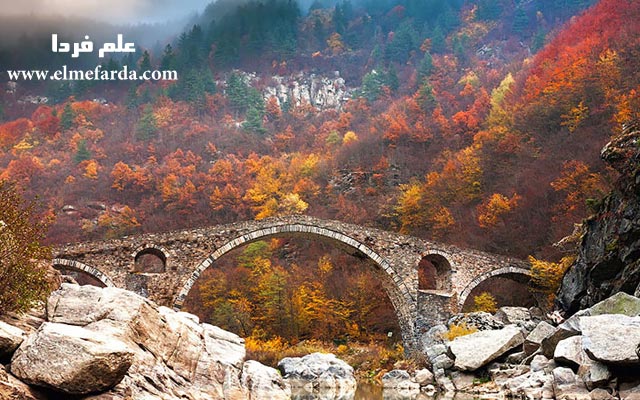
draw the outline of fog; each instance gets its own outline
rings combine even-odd
[[[115,24],[157,23],[172,20],[179,20],[202,11],[211,0],[79,0],[0,0],[0,16],[35,15],[46,17],[56,16],[85,18],[107,22]]]

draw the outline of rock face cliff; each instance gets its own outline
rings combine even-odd
[[[615,185],[614,189],[603,201],[596,215],[586,221],[584,234],[577,259],[564,277],[558,297],[561,308],[570,315],[581,309],[587,308],[619,291],[640,296],[640,128],[635,125],[625,129],[621,135],[617,137],[604,147],[601,153],[601,158],[619,172],[620,176]]]

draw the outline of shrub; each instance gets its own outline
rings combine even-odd
[[[445,338],[450,341],[451,341],[457,337],[463,336],[474,333],[479,330],[474,326],[469,327],[465,322],[463,322],[459,324],[452,324],[449,328],[448,332],[445,334]]]
[[[533,292],[543,293],[546,297],[547,304],[543,306],[549,309],[552,307],[555,298],[555,294],[559,288],[563,277],[565,273],[575,260],[575,257],[571,256],[564,257],[557,263],[539,260],[530,255],[528,259],[531,264],[531,288]]]
[[[47,221],[37,217],[35,210],[36,206],[34,202],[29,203],[25,202],[14,185],[0,180],[0,314],[11,312],[24,312],[46,298],[53,288],[53,282],[44,263],[52,258],[50,248],[40,245],[45,235]]]
[[[497,310],[497,304],[496,300],[489,292],[483,292],[479,295],[474,297],[474,311],[480,311],[494,314]]]

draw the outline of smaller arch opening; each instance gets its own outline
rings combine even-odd
[[[422,290],[451,291],[451,266],[448,260],[444,256],[437,254],[428,254],[423,257],[418,265],[418,271],[419,289]]]
[[[137,253],[134,260],[134,272],[143,273],[162,273],[166,271],[167,257],[164,252],[156,248],[150,247],[142,250]]]
[[[475,298],[486,292],[490,294],[494,299],[498,307],[507,306],[516,306],[530,308],[530,307],[539,306],[539,300],[535,294],[530,290],[530,276],[520,273],[503,273],[488,277],[473,287],[466,298],[462,299],[461,312],[470,312],[476,310]]]
[[[82,286],[86,285],[90,285],[98,287],[106,287],[107,285],[95,277],[88,273],[84,271],[63,265],[56,264],[52,267],[60,272],[61,275],[65,275],[70,277],[77,283]]]

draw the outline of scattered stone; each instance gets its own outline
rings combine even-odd
[[[20,329],[12,326],[4,322],[0,321],[0,359],[11,356],[13,353],[23,341],[24,337],[24,332]]]
[[[584,349],[590,358],[600,361],[606,364],[625,365],[640,365],[640,359],[636,349],[640,341],[640,317],[630,317],[623,315],[601,315],[599,316],[582,317],[580,322],[583,334],[583,345]]]
[[[554,352],[558,342],[567,338],[581,334],[580,317],[590,315],[588,310],[582,310],[571,317],[558,326],[553,333],[542,340],[540,349],[547,358],[553,358]]]
[[[588,357],[582,347],[582,336],[573,336],[559,342],[554,353],[554,360],[562,364],[565,364],[576,367],[581,365],[588,361]]]
[[[25,382],[39,386],[49,387],[71,394],[84,394],[103,391],[112,387],[122,380],[132,363],[133,353],[124,343],[108,336],[79,327],[53,323],[44,323],[38,331],[27,338],[16,352],[11,363],[11,372]]]
[[[4,366],[0,365],[0,399],[5,400],[43,400],[47,398],[36,389],[32,388],[5,371]]]
[[[599,388],[592,390],[589,394],[591,400],[612,400],[616,399],[615,397],[606,390],[604,389]]]
[[[428,348],[429,348],[435,345],[442,344],[445,336],[448,331],[448,327],[443,324],[439,324],[432,327],[425,333],[420,338],[423,348],[426,352]]]
[[[310,384],[314,388],[330,388],[334,387],[351,389],[355,390],[356,384],[353,368],[343,361],[337,358],[334,354],[313,353],[302,357],[288,357],[283,359],[278,363],[277,367],[292,387],[304,387]]]
[[[432,383],[434,382],[434,374],[429,370],[425,368],[416,371],[413,380],[417,383],[422,387]]]
[[[505,306],[499,308],[495,314],[495,318],[501,321],[506,325],[513,324],[521,326],[527,321],[531,321],[531,315],[528,309],[523,307],[515,307]]]
[[[620,386],[620,390],[619,394],[621,399],[628,400],[640,400],[640,382],[635,382],[635,384],[631,383],[621,384]]]
[[[450,374],[450,378],[454,385],[457,391],[463,392],[468,391],[474,386],[475,375],[459,371],[455,371]]]
[[[280,400],[278,399],[287,400],[291,398],[291,389],[276,369],[264,365],[254,360],[247,360],[242,367],[242,373],[241,384],[250,394],[250,399],[261,400]]]
[[[432,360],[432,366],[436,369],[449,369],[453,367],[454,365],[454,360],[453,360],[446,354],[441,354],[436,357],[436,358]]]
[[[554,333],[556,328],[550,324],[542,320],[527,336],[524,343],[523,347],[524,351],[527,356],[531,355],[537,351],[540,348],[542,341],[550,336]]]
[[[395,389],[398,391],[419,391],[420,387],[420,384],[411,379],[410,374],[404,370],[400,370],[396,369],[388,372],[383,375],[381,379],[383,388],[388,389]]]
[[[506,363],[511,364],[519,364],[523,362],[526,357],[525,353],[523,352],[518,352],[510,354],[506,357]]]
[[[612,377],[612,375],[609,369],[605,364],[589,359],[587,363],[579,367],[578,371],[578,375],[585,384],[588,389],[593,389],[599,387],[604,387]]]
[[[481,331],[486,330],[494,330],[503,328],[505,324],[497,318],[491,314],[486,312],[471,312],[473,313],[459,314],[455,315],[449,319],[448,324],[450,326],[454,324],[459,325],[464,324],[468,327],[474,327]]]
[[[536,355],[533,359],[530,364],[531,371],[535,372],[544,370],[549,366],[550,362],[551,361],[544,356],[545,355]]]
[[[468,335],[455,338],[450,344],[450,349],[455,357],[454,366],[460,370],[465,371],[473,371],[501,356],[510,350],[522,344],[524,340],[521,330],[516,326],[510,325],[500,330],[481,331]]]
[[[563,367],[559,367],[552,370],[553,382],[553,388],[557,399],[590,400],[590,395],[582,381],[578,378],[570,368]]]

